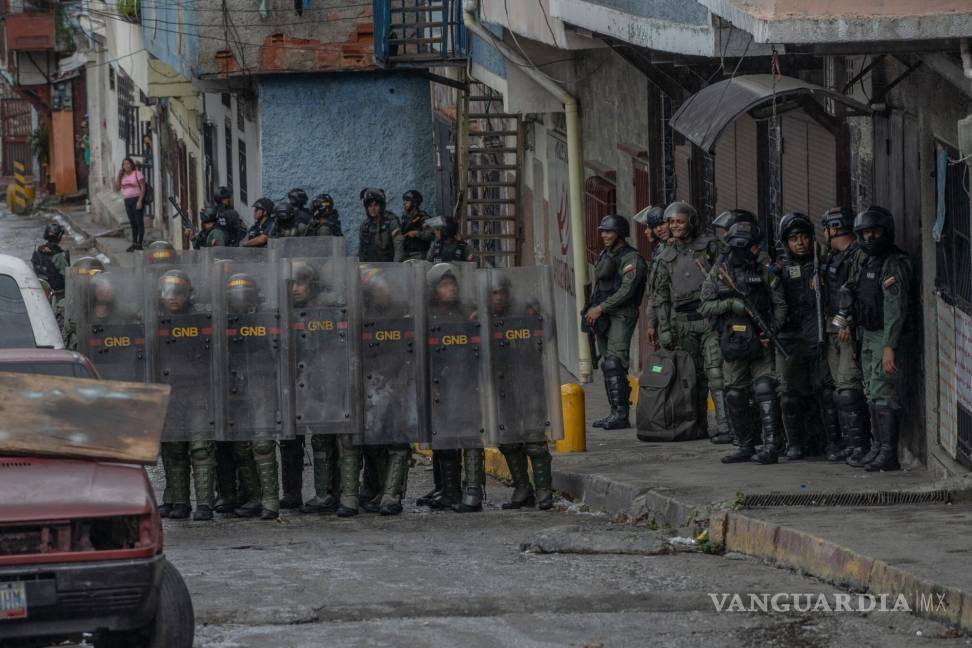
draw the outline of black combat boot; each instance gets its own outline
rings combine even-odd
[[[215,512],[222,514],[231,514],[236,507],[239,497],[237,482],[237,465],[232,449],[232,444],[228,442],[216,442],[216,480],[218,496],[213,505]]]
[[[525,446],[525,451],[531,462],[536,493],[537,509],[542,510],[548,510],[552,508],[554,503],[552,487],[552,460],[546,442],[527,442]]]
[[[762,378],[754,381],[753,393],[764,438],[763,448],[752,458],[754,462],[765,465],[777,463],[782,439],[782,421],[779,401],[776,390],[777,386],[776,381],[768,378]]]
[[[725,398],[725,393],[723,389],[720,388],[716,389],[711,389],[711,396],[714,405],[716,424],[715,433],[710,437],[710,441],[715,444],[727,444],[732,443],[733,437],[730,425]],[[707,401],[705,405],[707,409]]]
[[[279,517],[279,493],[278,470],[276,443],[272,441],[258,441],[253,443],[253,453],[262,492],[261,504],[262,508],[259,516],[261,520],[271,520]]]
[[[168,516],[171,519],[188,519],[192,510],[190,505],[186,503],[176,503],[173,504]]]
[[[606,395],[609,403],[611,403],[611,389],[607,377],[607,372],[605,369],[605,364],[602,360],[601,366],[602,376]],[[610,413],[605,416],[595,420],[591,423],[592,427],[599,428],[603,428],[605,423],[611,418],[612,413]]]
[[[382,478],[385,472],[386,450],[384,446],[365,446],[362,451],[363,470],[362,471],[360,488],[358,493],[359,501],[366,511],[366,503],[381,497],[382,489]],[[377,512],[377,506],[373,512]]]
[[[387,455],[386,470],[383,481],[384,485],[384,490],[379,503],[379,513],[384,516],[398,515],[402,513],[403,507],[401,502],[405,492],[409,462],[410,447],[406,445],[394,445],[389,447]]]
[[[630,387],[625,369],[618,358],[608,357],[603,362],[611,413],[603,422],[602,426],[604,430],[621,429],[626,429],[631,427],[628,416],[629,412],[629,405]]]
[[[864,467],[873,461],[878,454],[880,449],[880,440],[878,436],[875,407],[873,403],[868,402],[867,406],[869,413],[870,424],[869,449],[861,455],[856,455],[856,447],[854,452],[847,460],[848,465],[858,468]]]
[[[843,460],[847,455],[841,428],[840,420],[834,392],[829,389],[825,389],[820,393],[819,405],[827,443],[825,450],[826,459],[831,462]]]
[[[312,439],[314,480],[315,496],[303,504],[299,509],[302,514],[317,514],[332,513],[337,511],[339,501],[334,488],[335,475],[338,471],[336,441],[333,437],[325,438],[321,435],[315,435]]]
[[[484,497],[485,475],[485,451],[481,448],[463,449],[463,463],[465,475],[465,486],[461,501],[453,505],[453,510],[460,513],[481,512]]]
[[[430,504],[430,508],[437,510],[450,509],[459,502],[461,495],[461,473],[462,467],[461,450],[440,450],[440,466],[442,478],[442,489]]]
[[[835,396],[836,405],[845,447],[843,451],[844,456],[836,461],[845,461],[849,463],[852,458],[857,462],[868,450],[867,418],[863,394],[859,390],[845,389],[837,392]]]
[[[796,395],[790,394],[784,394],[781,399],[782,418],[787,440],[787,448],[785,456],[788,460],[798,460],[804,458],[804,441],[806,437],[806,417],[808,413],[805,407],[805,400]]]
[[[726,392],[726,399],[727,411],[732,428],[738,441],[738,444],[735,451],[721,459],[721,463],[737,463],[750,462],[755,453],[755,447],[756,443],[754,427],[748,393],[740,389],[729,388]]]
[[[336,516],[344,518],[355,516],[359,511],[359,475],[362,464],[362,447],[354,444],[352,436],[342,435],[339,439],[339,467],[341,488],[339,504]]]
[[[528,469],[528,458],[524,447],[518,443],[513,445],[501,445],[500,449],[504,456],[512,479],[514,489],[510,501],[501,505],[501,509],[509,510],[535,506],[535,495],[530,480]]]
[[[432,490],[416,500],[416,505],[421,506],[430,506],[435,497],[441,492],[441,470],[439,460],[439,451],[433,450],[432,455],[433,479],[434,485]]]
[[[197,446],[194,445],[191,451],[191,457],[194,487],[195,486],[197,507],[192,516],[193,521],[211,521],[213,517],[213,492],[215,480],[215,452],[213,444],[201,444]]]
[[[865,470],[869,472],[886,471],[898,471],[901,467],[898,458],[899,418],[897,410],[891,408],[884,405],[873,405],[872,410],[873,415],[872,422],[872,427],[876,429],[880,445],[878,453],[872,461],[865,466]]]
[[[305,443],[304,436],[302,435],[292,440],[286,440],[280,441],[281,476],[283,489],[279,504],[281,509],[292,509],[299,508],[303,502],[302,492],[304,463],[304,447]]]

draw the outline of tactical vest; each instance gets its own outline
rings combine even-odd
[[[619,289],[622,283],[623,276],[620,258],[635,250],[630,246],[626,244],[615,249],[606,248],[601,251],[595,263],[595,289],[592,304],[598,305]],[[643,295],[647,278],[646,272],[639,285],[635,286],[629,301],[621,304],[617,304],[618,307],[628,306],[631,302],[640,303]]]
[[[397,225],[397,221],[386,212],[376,222],[367,216],[360,230],[359,260],[363,262],[390,262],[394,260],[394,247],[392,234]]]
[[[415,212],[403,214],[401,232],[405,234],[411,231],[421,231],[429,214],[417,209]],[[403,241],[403,248],[406,255],[420,255],[425,256],[430,247],[430,242],[421,239],[417,237],[405,237]]]
[[[858,276],[857,287],[858,319],[861,326],[865,329],[874,331],[883,329],[884,324],[883,311],[883,305],[884,297],[882,283],[882,271],[884,262],[887,257],[868,256],[862,265]]]
[[[468,245],[465,241],[461,241],[454,239],[446,241],[435,240],[432,244],[428,253],[428,260],[434,263],[461,261],[467,261],[469,257]]]
[[[760,335],[753,320],[747,315],[737,315],[733,313],[727,313],[716,319],[715,329],[719,336],[720,349],[726,361],[744,361],[758,357],[761,352]],[[729,267],[728,270],[740,291],[751,305],[755,308],[765,321],[770,321],[772,301],[769,287],[763,277],[763,266],[757,264],[751,267]],[[720,300],[741,296],[720,280],[717,290]]]
[[[751,267],[736,267],[730,266],[728,270],[739,289],[750,303],[768,323],[772,317],[772,300],[769,287],[763,277],[764,266],[757,264]],[[719,298],[723,299],[741,296],[720,281],[718,287]]]
[[[32,255],[31,262],[35,273],[40,277],[46,280],[50,286],[52,291],[59,292],[64,290],[65,286],[64,278],[55,265],[53,259],[57,254],[62,252],[61,248],[55,244],[45,243],[35,249]]]
[[[788,262],[782,267],[780,272],[787,305],[787,318],[782,328],[783,332],[799,334],[809,341],[817,339],[817,318],[815,293],[811,286],[813,275],[813,262],[812,260],[802,263]]]
[[[840,288],[848,281],[853,261],[859,250],[855,242],[841,252],[833,252],[829,257],[821,270],[821,274],[825,277],[824,288],[824,301],[828,318],[838,312],[840,301]]]
[[[700,251],[693,242],[676,248],[668,248],[672,251],[663,256],[662,261],[668,263],[670,267],[672,308],[677,311],[682,312],[692,309],[693,304],[697,309],[701,287],[706,275],[704,270],[700,268],[697,260],[704,256],[704,248]],[[669,259],[669,255],[674,255],[674,259]]]
[[[217,226],[224,230],[226,234],[227,246],[238,246],[240,242],[246,238],[247,231],[238,213],[231,207],[224,205],[219,205],[217,209],[218,214],[217,219]]]
[[[306,236],[343,236],[339,218],[337,211],[333,211],[322,218],[315,218],[308,226],[306,232]]]
[[[271,238],[282,238],[303,236],[306,227],[296,219],[296,218],[288,224],[284,225],[280,221],[276,221],[275,225],[272,232]]]

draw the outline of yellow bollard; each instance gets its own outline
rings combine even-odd
[[[582,387],[577,384],[563,384],[561,389],[564,435],[564,439],[556,441],[556,448],[558,452],[586,452],[586,440],[585,395]]]
[[[637,408],[639,392],[639,381],[637,376],[633,374],[628,374],[628,380],[630,391],[629,403],[635,411]]]

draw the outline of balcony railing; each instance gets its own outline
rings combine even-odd
[[[468,53],[467,33],[463,24],[461,0],[373,0],[375,60],[381,65],[388,67],[427,67],[435,65],[462,64]]]

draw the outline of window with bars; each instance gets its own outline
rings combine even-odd
[[[972,171],[965,163],[954,163],[950,161],[959,157],[958,151],[947,145],[939,144],[937,151],[939,173],[945,176],[938,178],[937,205],[938,213],[944,213],[944,225],[941,238],[937,245],[936,285],[948,301],[972,314],[972,243],[972,213],[967,185]]]
[[[119,69],[116,76],[118,125],[119,129],[119,138],[129,144],[133,141],[137,127],[137,112],[135,104],[134,83],[123,71]]]
[[[244,121],[245,117],[245,107],[246,101],[242,98],[238,96],[236,101],[237,111],[237,127],[240,132],[243,132],[245,129]]]
[[[585,183],[585,224],[588,262],[594,263],[601,248],[601,242],[598,227],[603,217],[616,212],[616,186],[614,182],[599,175],[595,175],[588,178]]]
[[[239,138],[238,145],[240,198],[241,204],[245,205],[249,203],[248,196],[246,146],[245,142]]]

